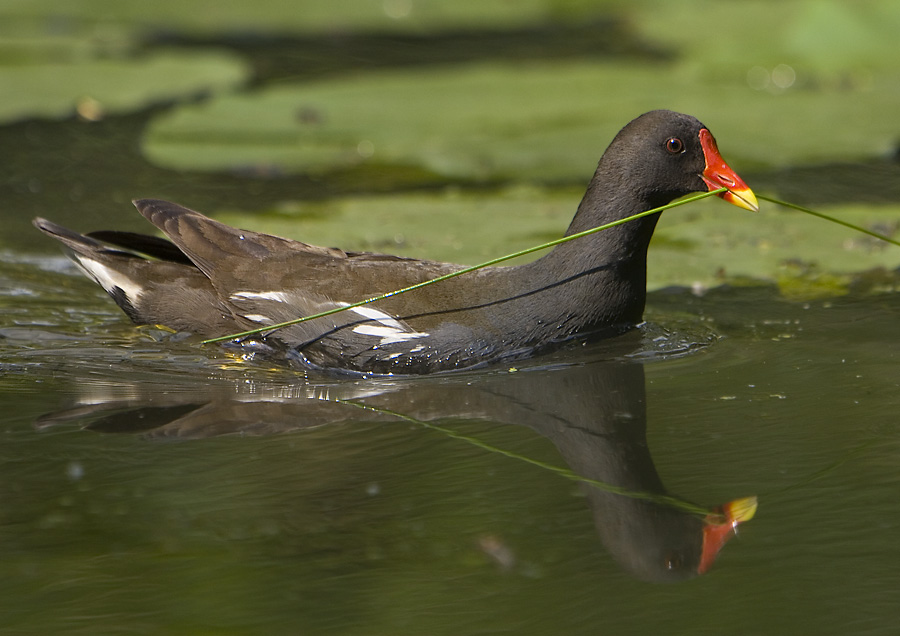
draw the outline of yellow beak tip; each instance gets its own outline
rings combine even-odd
[[[723,198],[729,202],[739,207],[755,212],[759,211],[759,203],[754,193],[749,188],[741,190],[728,190]]]

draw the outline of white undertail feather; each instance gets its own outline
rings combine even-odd
[[[133,306],[143,293],[144,289],[141,285],[135,282],[124,274],[109,267],[100,262],[79,254],[76,258],[76,263],[88,276],[94,280],[110,294],[114,293],[115,288],[119,288]]]

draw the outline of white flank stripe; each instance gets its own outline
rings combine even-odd
[[[407,328],[394,318],[388,314],[379,310],[369,307],[358,307],[348,310],[368,319],[377,321],[386,327],[389,327],[396,330],[407,331]]]
[[[231,299],[236,301],[245,300],[267,300],[284,303],[289,302],[289,296],[286,292],[272,291],[260,292],[240,291],[231,295]]]
[[[271,318],[267,316],[259,314],[247,314],[243,316],[249,320],[258,323],[271,323],[273,322]]]
[[[120,288],[133,306],[143,292],[143,288],[122,273],[110,268],[99,262],[78,254],[77,259],[77,263],[83,270],[109,293],[112,294],[113,288]]]
[[[392,327],[362,324],[354,327],[353,332],[364,335],[368,335],[381,338],[379,344],[383,345],[402,342],[423,337],[427,337],[429,333],[403,331]]]
[[[385,312],[370,307],[360,306],[348,310],[369,320],[376,321],[379,325],[364,324],[354,327],[352,332],[381,338],[379,344],[384,345],[403,342],[429,336],[427,332],[416,332]]]

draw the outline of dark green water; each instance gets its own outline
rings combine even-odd
[[[245,364],[147,331],[137,335],[85,280],[59,272],[61,259],[4,265],[2,275],[21,307],[3,329],[0,545],[4,548],[3,619],[11,633],[197,633],[597,633],[797,633],[890,633],[894,626],[898,555],[896,485],[900,297],[893,293],[803,303],[780,300],[771,288],[720,289],[698,298],[684,292],[655,294],[641,338],[568,350],[510,371],[504,368],[432,379],[342,379],[298,376]],[[635,500],[581,488],[544,468],[480,447],[446,432],[383,414],[386,408],[515,454],[637,489],[662,490],[705,507],[749,495],[759,496],[757,517],[743,525],[707,574],[668,585],[651,582],[672,578],[657,553],[660,542],[682,542],[676,524],[661,513],[646,517]],[[378,407],[383,412],[364,411],[337,400]]]
[[[13,634],[184,633],[247,634],[896,634],[897,627],[900,430],[900,298],[894,271],[860,277],[846,295],[791,301],[773,285],[716,288],[699,297],[681,288],[651,293],[645,327],[617,342],[572,347],[518,366],[430,378],[340,378],[292,373],[241,360],[216,347],[200,347],[159,331],[133,328],[99,289],[84,278],[29,223],[36,214],[80,228],[147,229],[127,203],[133,196],[165,196],[211,212],[226,207],[254,210],[282,201],[445,187],[448,182],[422,170],[354,171],[318,178],[265,179],[168,171],[146,164],[136,143],[152,111],[92,123],[27,121],[0,127],[7,158],[0,210],[5,229],[0,247],[0,632]],[[872,201],[875,194],[855,176],[885,181],[897,173],[896,161],[868,160],[743,174],[754,188],[769,188],[799,203]],[[696,576],[697,511],[755,494],[760,506],[704,576]],[[287,43],[243,45],[261,77],[280,80],[301,74],[284,62],[324,56],[322,73],[343,73],[362,53],[348,45],[339,61],[313,39],[300,59]],[[419,54],[376,37],[355,42],[387,66],[403,66]],[[674,506],[575,484],[547,464],[650,496],[671,495]],[[450,63],[463,47],[457,35],[432,43],[435,62]],[[878,187],[878,203],[896,203],[896,189]],[[585,32],[567,55],[585,55]],[[657,59],[653,51],[634,49],[633,56]]]

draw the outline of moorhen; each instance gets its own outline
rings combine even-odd
[[[641,322],[646,296],[646,254],[658,213],[559,245],[540,259],[523,265],[489,267],[374,303],[257,335],[239,343],[248,350],[281,355],[300,367],[340,369],[365,373],[427,373],[450,370],[531,355],[576,337],[616,335]],[[113,231],[80,234],[38,217],[34,222],[40,230],[64,243],[83,272],[100,284],[135,323],[162,325],[211,339],[311,315],[460,270],[462,265],[322,247],[230,227],[177,204],[144,198],[134,202],[138,210],[170,239]],[[757,210],[756,196],[722,159],[712,135],[695,117],[658,109],[639,116],[621,130],[604,153],[566,234],[572,234],[660,206],[689,193],[728,188],[718,196],[742,208]]]

